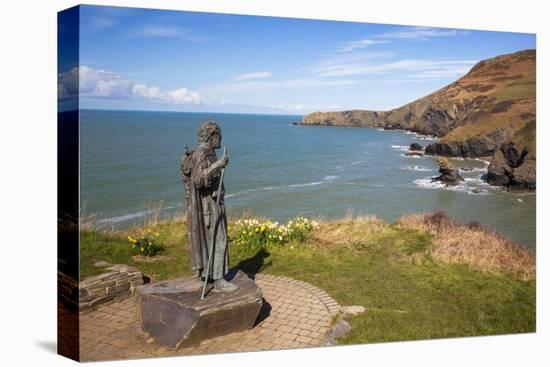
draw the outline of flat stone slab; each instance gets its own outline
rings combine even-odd
[[[180,278],[139,286],[136,290],[136,302],[138,317],[144,330],[159,344],[173,350],[177,349],[182,345],[188,345],[207,339],[249,329],[253,327],[262,306],[262,292],[258,285],[243,272],[239,271],[229,275],[228,280],[239,286],[238,290],[229,293],[219,292],[210,286],[205,299],[200,299],[203,283],[198,278]]]

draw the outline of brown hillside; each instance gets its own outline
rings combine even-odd
[[[536,50],[526,50],[485,60],[478,63],[463,77],[443,88],[404,106],[387,112],[381,112],[358,110],[326,113],[318,112],[305,116],[302,125],[347,126],[382,127],[389,129],[403,129],[436,136],[441,138],[437,143],[431,144],[425,149],[427,154],[470,157],[493,156],[503,144],[512,144],[524,147],[532,159],[526,160],[527,165],[536,161],[536,153],[529,144],[522,141],[526,135],[517,133],[524,128],[535,130],[536,124]],[[492,183],[526,187],[535,187],[534,166],[524,170],[530,172],[529,178],[492,180]],[[517,171],[518,167],[498,167],[509,172],[511,168]]]

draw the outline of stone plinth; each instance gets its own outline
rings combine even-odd
[[[240,287],[237,291],[228,293],[219,292],[213,288],[209,290],[205,299],[201,300],[200,297],[203,283],[196,278],[179,278],[141,286],[136,289],[136,301],[138,317],[144,330],[152,336],[157,343],[171,349],[176,349],[182,345],[188,345],[202,340],[249,329],[253,326],[262,305],[262,293],[260,288],[245,274],[239,271],[227,279]]]

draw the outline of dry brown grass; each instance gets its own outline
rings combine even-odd
[[[374,216],[361,216],[355,218],[348,214],[345,218],[329,221],[323,221],[319,228],[313,232],[311,242],[320,244],[324,246],[332,246],[336,245],[341,246],[353,246],[354,244],[368,241],[373,235],[381,232],[388,227],[387,223]]]
[[[465,224],[456,221],[448,217],[442,212],[436,212],[432,214],[415,214],[403,216],[397,219],[395,224],[400,227],[425,230],[435,235],[434,240],[430,250],[432,257],[450,263],[465,263],[476,268],[489,271],[502,271],[513,274],[523,280],[536,279],[536,260],[533,252],[514,243],[499,233],[476,222]]]
[[[98,216],[94,214],[89,213],[84,205],[81,207],[79,216],[80,226],[80,230],[91,230],[106,234],[113,234],[115,233],[122,234],[134,231],[137,228],[157,228],[162,225],[168,223],[181,224],[186,222],[186,208],[184,207],[177,209],[174,213],[168,214],[165,213],[164,203],[162,201],[158,202],[149,202],[146,206],[146,213],[142,220],[136,222],[126,228],[120,228],[117,223],[102,223],[98,221]]]
[[[83,203],[79,210],[79,225],[81,230],[92,230],[97,219],[97,215],[89,213],[86,206],[86,203]]]
[[[144,217],[142,223],[138,223],[133,227],[153,228],[157,228],[161,225],[165,224],[170,223],[178,224],[185,223],[187,219],[186,212],[186,207],[178,208],[174,213],[170,214],[163,213],[164,209],[163,208],[164,203],[162,201],[160,202],[149,203],[147,207],[147,213]]]

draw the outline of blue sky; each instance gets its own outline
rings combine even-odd
[[[80,14],[80,66],[76,68],[60,64],[59,84],[68,83],[78,72],[80,83],[80,108],[88,108],[267,113],[286,113],[305,114],[311,112],[360,108],[376,110],[385,110],[398,107],[448,84],[466,73],[477,61],[498,55],[536,47],[535,35],[529,34],[313,20],[93,6],[82,6]]]

